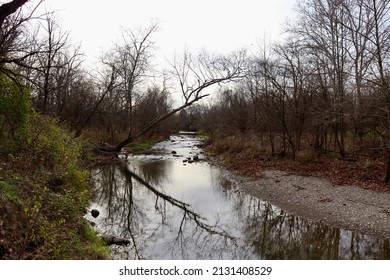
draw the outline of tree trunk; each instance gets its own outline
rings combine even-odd
[[[14,0],[14,1],[7,3],[4,4],[0,6],[0,27],[2,26],[6,18],[10,15],[14,13],[22,6],[29,1],[27,0]]]
[[[387,184],[390,182],[390,150],[388,147],[386,150],[386,172],[385,176],[384,183]]]

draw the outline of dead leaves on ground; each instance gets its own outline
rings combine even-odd
[[[355,185],[367,189],[390,193],[390,186],[383,183],[385,171],[385,163],[376,159],[361,159],[354,161],[350,161],[332,158],[308,161],[309,160],[274,159],[270,160],[269,157],[253,159],[249,159],[239,154],[224,155],[220,157],[222,163],[244,175],[251,176],[257,178],[261,178],[263,169],[275,169],[290,172],[298,175],[319,177],[329,179],[333,184],[340,185]]]

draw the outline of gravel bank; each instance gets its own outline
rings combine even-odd
[[[230,175],[237,183],[237,187],[253,196],[267,201],[298,216],[327,224],[331,226],[358,231],[362,233],[376,235],[385,238],[390,238],[390,194],[363,189],[356,186],[346,186],[332,185],[329,181],[320,178],[292,175],[286,172],[269,170],[263,173],[263,178],[259,179],[252,179],[236,175]]]

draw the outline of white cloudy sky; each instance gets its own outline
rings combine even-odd
[[[89,61],[98,57],[103,49],[107,49],[120,34],[121,27],[127,27],[148,26],[152,20],[159,20],[159,31],[155,36],[158,49],[157,57],[161,60],[170,59],[175,51],[181,52],[185,48],[195,52],[205,49],[215,52],[226,53],[244,47],[254,46],[265,37],[277,39],[287,18],[293,16],[293,10],[296,0],[193,0],[112,0],[108,1],[88,0],[45,0],[44,6],[57,11],[62,22],[63,28],[70,31],[75,42],[81,41],[83,50]]]

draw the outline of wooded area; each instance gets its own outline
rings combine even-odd
[[[133,29],[125,27],[121,32],[121,39],[109,50],[105,51],[94,73],[87,72],[83,66],[82,47],[71,43],[68,32],[61,29],[61,20],[53,13],[36,16],[35,11],[40,2],[32,1],[12,1],[1,6],[1,75],[28,89],[35,109],[45,115],[55,116],[78,136],[85,132],[107,144],[99,150],[116,152],[142,135],[167,134],[179,126],[183,116],[197,118],[194,128],[205,130],[210,133],[220,132],[224,136],[235,133],[256,135],[262,146],[272,154],[289,155],[294,159],[301,150],[310,150],[317,155],[337,152],[342,159],[358,154],[386,157],[390,163],[390,117],[389,60],[390,37],[389,28],[389,0],[336,1],[332,0],[305,0],[298,3],[296,18],[287,25],[283,42],[276,44],[265,43],[258,48],[257,55],[248,55],[242,50],[227,56],[211,55],[205,52],[196,56],[185,51],[182,56],[174,58],[170,73],[158,73],[153,66],[153,54],[156,44],[153,36],[158,30],[158,24]],[[220,85],[218,100],[212,104],[206,102],[190,109],[192,105],[210,94],[206,89],[216,84]],[[14,125],[7,117],[3,117],[2,130]],[[390,165],[388,164],[385,181],[390,181]],[[181,97],[172,96],[176,88],[180,89]],[[170,122],[160,123],[170,116]],[[180,98],[182,103],[173,107]]]
[[[224,89],[220,94],[217,103],[197,109],[198,123],[212,133],[217,131],[226,137],[233,134],[247,134],[256,135],[261,146],[273,155],[289,156],[293,159],[302,152],[311,153],[314,159],[326,154],[338,154],[341,159],[353,160],[361,156],[388,159],[385,183],[390,181],[389,150],[390,130],[389,52],[390,42],[389,1],[367,0],[350,1],[318,0],[301,1],[297,8],[297,17],[294,22],[290,22],[286,29],[286,38],[282,43],[270,45],[265,44],[259,48],[258,55],[247,60],[248,70],[245,76],[236,86]]]
[[[205,51],[196,55],[186,51],[172,59],[169,71],[163,73],[154,68],[155,35],[159,28],[156,21],[145,27],[121,29],[120,38],[111,49],[105,50],[93,70],[87,71],[83,59],[82,46],[71,41],[71,33],[61,28],[61,20],[55,12],[36,13],[42,1],[14,0],[0,3],[0,158],[0,224],[5,230],[0,231],[0,259],[7,254],[9,258],[24,258],[41,257],[64,258],[71,254],[105,259],[107,253],[98,249],[73,248],[75,239],[96,241],[80,218],[88,202],[88,175],[82,167],[81,156],[88,157],[88,151],[117,155],[125,146],[142,137],[164,137],[181,129],[201,131],[209,136],[209,142],[220,142],[220,150],[227,149],[238,154],[249,141],[256,146],[256,150],[249,147],[252,156],[270,160],[287,158],[293,162],[303,157],[312,161],[325,157],[338,158],[346,162],[353,162],[361,159],[379,161],[384,165],[380,180],[388,184],[390,177],[390,0],[300,0],[296,9],[296,17],[286,25],[282,40],[278,43],[262,42],[254,55],[243,49],[227,55],[212,54]],[[65,237],[57,234],[58,227],[77,228]],[[8,238],[6,230],[15,230],[19,234]],[[20,218],[24,223],[11,224]],[[69,239],[73,243],[62,243]]]

